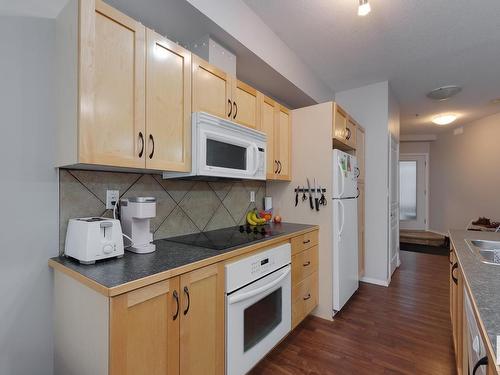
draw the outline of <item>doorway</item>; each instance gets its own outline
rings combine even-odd
[[[410,230],[428,230],[428,154],[400,154],[399,166],[400,188],[400,228]]]

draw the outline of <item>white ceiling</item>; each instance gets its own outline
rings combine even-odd
[[[357,16],[357,0],[244,0],[277,34],[298,55],[336,92],[389,79],[392,89],[400,102],[402,133],[411,134],[435,133],[451,127],[437,127],[430,123],[430,117],[441,112],[455,112],[461,116],[454,126],[500,111],[500,105],[491,105],[490,100],[500,96],[500,0],[407,0],[403,1],[371,0],[372,14],[363,18]],[[462,85],[464,89],[460,94],[446,102],[433,102],[424,96],[431,89],[450,84]]]

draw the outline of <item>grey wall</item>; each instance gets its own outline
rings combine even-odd
[[[32,18],[0,17],[0,108],[2,128],[2,146],[0,152],[2,163],[1,185],[2,215],[0,222],[1,233],[0,292],[0,375],[22,375],[27,374],[48,375],[53,373],[52,316],[52,276],[47,263],[49,257],[58,255],[58,194],[57,173],[53,167],[55,158],[54,91],[53,56],[55,52],[55,25],[53,20]]]
[[[500,135],[500,113],[471,123],[465,126],[463,134],[455,135],[451,131],[439,135],[437,140],[431,143],[430,150],[430,215],[429,220],[431,229],[444,233],[451,229],[464,229],[471,219],[476,219],[480,216],[485,216],[500,222],[500,149],[499,145]]]
[[[343,91],[336,94],[335,100],[366,129],[365,152],[366,165],[365,180],[365,203],[366,227],[365,262],[365,281],[380,283],[386,283],[388,279],[388,188],[389,126],[389,86],[387,81],[355,89]]]
[[[429,154],[430,152],[430,148],[431,142],[412,142],[402,141],[400,144],[400,152],[401,154],[406,153],[425,153]]]
[[[151,220],[151,229],[157,239],[218,229],[245,223],[247,210],[255,207],[261,210],[266,190],[266,183],[261,181],[221,181],[213,182],[170,180],[163,180],[160,175],[72,170],[61,170],[60,175],[60,250],[63,251],[68,219],[77,217],[98,216],[112,217],[112,210],[105,210],[106,194],[106,189],[119,190],[121,197],[144,196],[157,198],[157,216]],[[256,198],[255,203],[250,202],[250,191],[255,192]]]

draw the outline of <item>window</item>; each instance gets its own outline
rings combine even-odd
[[[417,216],[417,161],[400,161],[400,220],[416,220]]]

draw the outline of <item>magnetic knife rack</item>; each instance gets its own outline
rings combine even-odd
[[[312,189],[304,188],[295,188],[294,191],[296,193],[307,193],[311,192],[312,193],[316,192],[321,193],[326,193],[326,189],[324,188],[319,189],[318,187],[317,189],[311,188]]]

